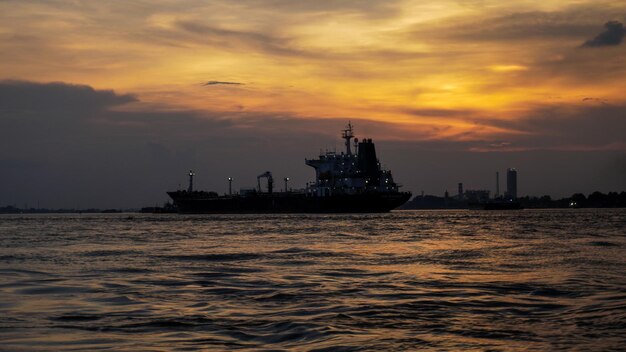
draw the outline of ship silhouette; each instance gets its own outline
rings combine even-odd
[[[180,213],[202,214],[233,213],[370,213],[387,212],[405,203],[411,196],[411,192],[400,192],[400,185],[394,182],[391,171],[382,169],[376,154],[375,145],[371,139],[358,140],[354,135],[350,122],[342,132],[342,137],[345,141],[346,151],[341,153],[327,152],[319,155],[318,159],[305,159],[305,163],[315,169],[315,182],[308,184],[306,188],[298,190],[287,190],[288,178],[284,178],[286,189],[282,192],[273,192],[274,181],[271,172],[267,171],[257,177],[257,189],[244,190],[238,194],[233,194],[229,186],[229,195],[219,195],[215,192],[199,191],[193,190],[193,170],[189,174],[189,186],[187,190],[166,192],[172,199]],[[268,184],[265,190],[261,190],[261,181],[264,177]]]

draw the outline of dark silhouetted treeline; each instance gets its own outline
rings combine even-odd
[[[606,194],[597,191],[586,196],[581,193],[577,193],[568,198],[553,200],[548,196],[544,196],[539,198],[535,197],[522,197],[517,200],[526,208],[564,208],[568,207],[581,208],[622,208],[626,207],[626,192],[616,193],[618,192],[610,192]]]
[[[622,191],[621,193],[613,192],[606,194],[597,191],[586,196],[581,193],[576,193],[570,197],[559,199],[552,199],[548,194],[541,197],[529,197],[531,196],[519,197],[517,200],[523,208],[537,209],[544,208],[626,208],[626,192]],[[429,195],[418,195],[401,207],[401,209],[463,209],[468,207],[467,201],[457,199],[453,197],[448,198]]]

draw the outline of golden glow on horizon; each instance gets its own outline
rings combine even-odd
[[[520,71],[524,71],[528,70],[528,67],[520,65],[493,65],[495,66],[490,66],[490,69],[496,72],[509,72]]]
[[[426,126],[449,126],[424,137],[448,139],[479,138],[520,132],[473,123],[474,118],[517,119],[529,113],[523,107],[555,103],[577,104],[587,96],[622,103],[626,79],[626,70],[618,69],[626,56],[624,45],[590,50],[579,46],[602,31],[602,25],[624,11],[626,7],[609,2],[523,1],[507,4],[495,0],[476,3],[449,1],[405,1],[380,3],[337,3],[322,5],[305,2],[277,1],[267,5],[262,2],[192,2],[185,7],[165,2],[135,3],[131,5],[87,2],[50,5],[30,1],[0,3],[0,51],[3,57],[0,78],[78,83],[137,95],[142,103],[161,107],[213,112],[252,112],[263,115],[282,114],[294,117],[321,118],[358,118],[413,125],[417,129]],[[202,86],[203,82],[214,80],[242,84]],[[560,22],[567,18],[571,30]]]

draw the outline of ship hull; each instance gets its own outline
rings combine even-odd
[[[232,214],[271,213],[378,213],[387,212],[398,207],[406,202],[411,196],[410,192],[380,193],[349,195],[340,195],[320,197],[304,194],[287,194],[283,193],[267,194],[259,194],[247,196],[229,196],[209,197],[195,196],[186,192],[168,192],[178,209],[179,213],[192,214]]]

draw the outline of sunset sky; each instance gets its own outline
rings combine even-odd
[[[351,119],[359,136],[375,139],[381,160],[410,191],[438,194],[455,189],[456,182],[465,182],[467,188],[493,188],[494,172],[518,167],[521,194],[564,196],[577,192],[626,190],[626,50],[625,37],[626,3],[613,1],[506,1],[484,0],[454,1],[340,1],[247,0],[233,1],[56,1],[0,0],[0,205],[44,202],[46,206],[135,207],[165,201],[165,190],[177,187],[188,168],[198,169],[198,184],[224,193],[227,186],[223,179],[232,174],[242,187],[254,185],[256,175],[268,169],[278,177],[289,174],[299,187],[314,177],[302,159],[315,156],[321,148],[340,147],[339,130]]]

